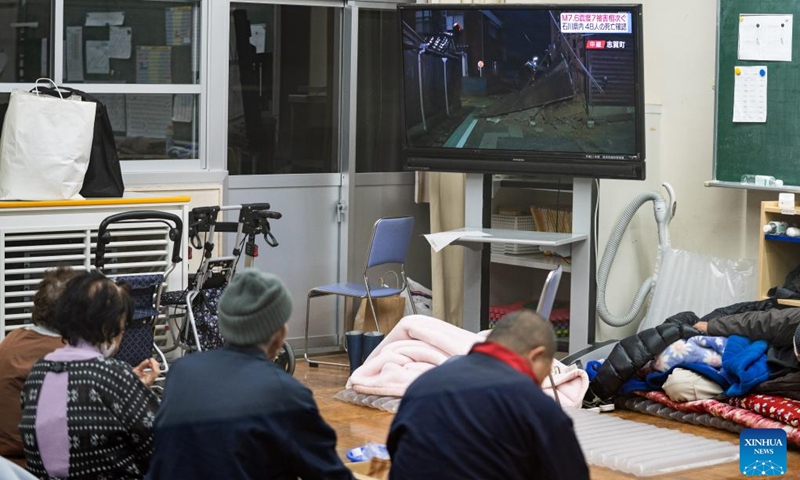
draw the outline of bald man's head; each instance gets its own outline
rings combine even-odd
[[[543,380],[550,368],[555,351],[556,343],[554,332],[549,322],[544,319],[536,312],[529,310],[523,310],[516,312],[510,313],[499,320],[488,337],[488,341],[497,343],[522,356],[530,359],[534,364],[534,372],[539,380]]]

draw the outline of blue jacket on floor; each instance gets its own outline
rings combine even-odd
[[[420,376],[407,390],[392,424],[387,444],[392,462],[390,476],[391,480],[420,480],[425,479],[480,480],[493,479],[544,480],[553,479],[576,480],[589,479],[588,468],[574,433],[572,421],[561,409],[531,378],[499,360],[480,353],[474,352],[431,370]]]
[[[218,350],[193,354],[177,361],[168,373],[162,403],[155,420],[155,451],[148,476],[150,480],[211,479],[263,480],[330,479],[353,479],[352,475],[336,454],[336,434],[321,418],[311,392],[299,382],[267,359],[266,355],[256,347],[228,346]]]

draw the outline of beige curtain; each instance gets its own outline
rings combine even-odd
[[[463,249],[459,247],[447,247],[438,253],[431,252],[433,311],[433,316],[460,327],[463,323]],[[431,233],[445,231],[464,227],[465,175],[460,173],[418,173],[418,184],[427,195],[418,195],[421,200],[428,196],[430,204],[430,217]]]

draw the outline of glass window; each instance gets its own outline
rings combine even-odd
[[[92,94],[106,106],[114,133],[120,160],[198,159],[198,104],[200,95],[184,94]]]
[[[28,1],[0,2],[0,83],[32,82],[41,77],[49,77],[51,72],[51,34],[52,30],[51,19],[52,14],[51,5],[51,0],[26,0]]]
[[[341,25],[341,12],[338,8],[231,3],[228,121],[228,170],[231,175],[301,173],[329,173],[338,171],[338,98],[339,52],[336,41]]]
[[[399,154],[401,137],[400,87],[402,73],[400,69],[400,48],[397,30],[397,12],[384,10],[363,10],[359,12],[358,43],[358,69],[356,151],[356,169],[357,173],[402,171],[403,167]]]
[[[82,0],[64,0],[64,80],[69,83],[183,84],[198,84],[200,76],[200,1]]]

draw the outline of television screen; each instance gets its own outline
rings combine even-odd
[[[643,179],[645,175],[644,120],[641,5],[506,5],[416,4],[398,6],[402,49],[404,137],[402,154],[409,169],[501,173],[552,173],[609,178]]]

